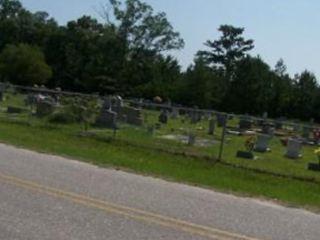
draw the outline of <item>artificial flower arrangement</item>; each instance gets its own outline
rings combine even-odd
[[[250,136],[245,142],[245,147],[248,152],[252,152],[255,146],[256,142],[256,137],[254,136]]]

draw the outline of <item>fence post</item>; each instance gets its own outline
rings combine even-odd
[[[219,152],[218,161],[221,162],[223,153],[225,139],[227,124],[228,115],[226,115],[228,114],[224,115],[223,128],[221,140],[220,148]]]

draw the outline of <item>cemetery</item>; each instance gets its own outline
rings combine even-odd
[[[117,143],[143,149],[149,149],[181,156],[205,160],[212,164],[219,162],[237,168],[242,168],[263,173],[308,181],[320,182],[319,161],[319,128],[316,124],[280,119],[269,119],[264,115],[260,117],[253,117],[246,115],[236,115],[216,112],[212,110],[205,110],[174,107],[169,104],[162,104],[139,101],[125,100],[118,96],[101,97],[97,96],[77,96],[37,91],[8,88],[2,93],[3,97],[1,104],[0,122],[12,122],[28,126],[52,129],[60,129],[80,138],[92,138],[106,144]]]

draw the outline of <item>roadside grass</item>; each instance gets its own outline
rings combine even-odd
[[[209,161],[174,155],[139,147],[131,147],[120,141],[101,141],[91,138],[81,137],[77,136],[77,132],[81,131],[81,125],[49,127],[43,123],[35,123],[30,126],[21,122],[13,122],[0,118],[0,138],[2,142],[42,152],[70,157],[103,167],[110,167],[133,171],[138,173],[156,176],[170,180],[211,188],[225,192],[237,193],[246,196],[259,197],[279,201],[288,205],[309,208],[316,210],[320,210],[320,185],[306,182],[287,179],[229,167],[219,164],[213,164]]]

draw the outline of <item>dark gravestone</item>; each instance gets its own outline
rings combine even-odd
[[[155,131],[155,126],[151,125],[153,126],[148,126],[147,129],[147,131],[150,135],[154,135]]]
[[[215,130],[216,122],[214,119],[210,119],[209,122],[209,127],[208,134],[210,135],[214,135]]]
[[[196,141],[196,135],[192,133],[191,132],[188,136],[188,145],[192,146],[195,145]]]
[[[304,126],[303,129],[302,137],[306,139],[309,139],[310,137],[311,129],[312,128],[308,126]]]
[[[217,122],[218,127],[223,127],[226,123],[227,119],[226,115],[218,113],[216,114]]]
[[[119,96],[117,96],[113,98],[112,101],[112,111],[116,112],[118,115],[121,114],[122,109],[124,105],[123,102],[122,98]]]
[[[236,157],[238,158],[253,159],[254,159],[254,156],[252,152],[240,151],[238,151]]]
[[[142,126],[144,121],[143,120],[142,114],[140,109],[135,108],[131,107],[123,107],[121,112],[122,118],[123,119],[129,124],[138,126]]]
[[[197,111],[191,111],[189,114],[190,120],[191,118],[191,123],[194,124],[199,123],[197,122],[201,121],[201,114]]]
[[[162,113],[159,115],[158,121],[163,124],[167,124],[168,120],[168,114],[166,110],[160,112]]]
[[[241,118],[239,122],[239,129],[242,130],[248,130],[252,128],[253,121],[251,119],[247,118]]]
[[[315,171],[320,171],[320,164],[318,163],[309,163],[308,166],[308,170]]]
[[[117,114],[117,113],[109,109],[102,109],[102,110],[99,117],[97,118],[96,123],[97,126],[102,127],[114,129],[116,128]]]
[[[273,136],[274,134],[274,129],[275,131],[274,126],[272,123],[269,123],[265,122],[262,126],[262,133],[268,135]]]
[[[173,108],[171,114],[172,119],[177,119],[179,116],[179,110],[177,108]]]
[[[46,100],[41,100],[43,101],[39,101],[36,106],[36,114],[38,117],[42,117],[47,116],[53,113],[55,109],[55,105],[52,101]]]
[[[24,109],[18,107],[8,106],[7,109],[7,113],[12,114],[19,114],[25,111],[24,110]]]
[[[275,127],[277,130],[281,130],[283,128],[283,124],[286,120],[286,118],[285,117],[281,117],[281,118],[275,120],[274,123]]]

